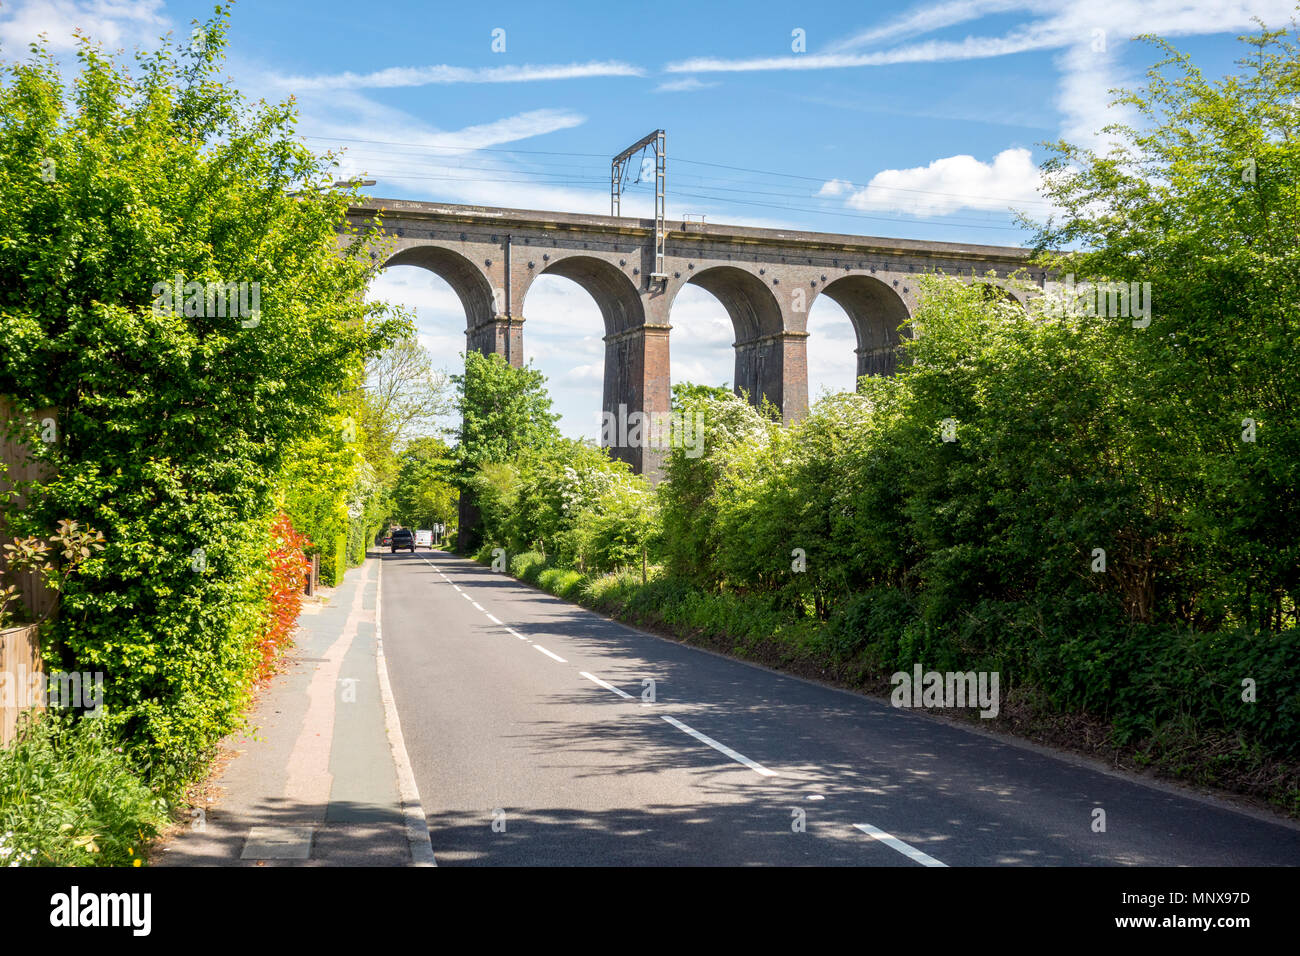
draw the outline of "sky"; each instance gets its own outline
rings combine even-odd
[[[655,128],[667,131],[667,217],[889,237],[1016,245],[1030,241],[1012,211],[1041,220],[1051,211],[1036,189],[1046,143],[1062,139],[1104,150],[1104,125],[1134,118],[1113,104],[1112,88],[1137,86],[1159,51],[1135,37],[1155,33],[1175,42],[1211,78],[1231,72],[1255,17],[1282,27],[1296,15],[1296,0],[864,0],[840,3],[786,2],[526,3],[263,1],[234,3],[226,72],[247,95],[276,101],[293,94],[301,110],[300,133],[311,148],[341,152],[341,175],[374,179],[371,196],[609,214],[609,158]],[[569,279],[541,276],[524,303],[524,356],[545,374],[566,435],[597,438],[603,374],[603,324],[593,299]],[[153,48],[166,33],[177,43],[211,13],[212,3],[153,0],[0,0],[0,58],[18,58],[39,33],[70,63],[75,28],[111,49]],[[732,384],[734,334],[722,305],[704,290],[688,285],[672,305],[672,381]],[[405,265],[384,270],[369,295],[413,308],[420,338],[439,368],[457,372],[465,345],[464,308],[446,283],[428,271]],[[823,296],[809,308],[809,397],[854,388],[855,343],[848,317]],[[653,216],[653,181],[627,185],[623,215]]]

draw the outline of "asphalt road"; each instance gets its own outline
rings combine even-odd
[[[393,693],[439,865],[851,865],[855,866],[1124,865],[1256,866],[1300,864],[1300,829],[956,726],[879,700],[820,686],[632,630],[464,559],[423,551],[382,555],[382,622]],[[1105,832],[1094,832],[1095,808],[1105,810]]]

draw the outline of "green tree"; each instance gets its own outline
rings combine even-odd
[[[541,449],[559,438],[559,432],[556,426],[559,416],[551,411],[551,401],[545,389],[545,376],[530,365],[519,368],[509,365],[501,355],[470,352],[465,356],[465,372],[451,377],[458,391],[458,406],[462,419],[458,456],[462,469],[470,470],[485,462],[507,462],[519,455]]]
[[[703,424],[702,454],[697,455],[683,445],[675,443],[665,459],[664,480],[657,489],[663,524],[664,557],[670,572],[708,587],[719,583],[724,575],[718,563],[719,552],[732,544],[723,534],[718,521],[718,505],[734,458],[754,453],[746,446],[767,444],[776,426],[746,401],[727,391],[691,386],[676,392],[682,414],[699,417]]]
[[[449,530],[455,527],[458,515],[458,492],[453,482],[454,458],[450,449],[443,441],[434,437],[420,437],[412,440],[400,456],[399,467],[392,498],[396,516],[406,525],[419,528],[429,528],[436,523],[445,524]]]
[[[1142,126],[1114,128],[1120,145],[1105,157],[1061,141],[1046,168],[1047,194],[1063,211],[1059,221],[1042,226],[1036,243],[1043,248],[1081,248],[1080,252],[1046,257],[1056,268],[1082,278],[1150,282],[1153,310],[1146,329],[1115,322],[1127,356],[1134,395],[1125,412],[1134,417],[1132,460],[1143,462],[1145,506],[1160,513],[1188,549],[1153,567],[1164,597],[1179,611],[1209,624],[1235,619],[1274,629],[1295,621],[1300,597],[1300,461],[1300,365],[1296,364],[1300,281],[1300,50],[1287,31],[1265,29],[1242,39],[1245,51],[1236,74],[1210,82],[1184,54],[1158,38],[1145,38],[1163,53],[1143,88],[1124,93],[1119,101],[1135,107]],[[1166,542],[1132,541],[1128,550],[1172,553]]]
[[[501,355],[470,352],[465,357],[465,373],[451,377],[459,393],[457,405],[463,419],[457,451],[456,484],[462,490],[457,546],[464,553],[473,553],[480,545],[478,502],[495,502],[495,513],[502,514],[509,508],[517,476],[514,460],[531,455],[559,440],[558,416],[551,411],[551,401],[545,389],[545,377],[531,365],[517,368],[507,363]],[[504,482],[498,495],[483,483],[490,474]],[[491,533],[498,536],[509,534],[503,528],[494,528]],[[484,475],[485,467],[497,466]]]
[[[430,353],[412,335],[404,337],[368,360],[365,371],[366,383],[360,394],[358,421],[364,457],[375,468],[380,481],[390,485],[396,474],[399,454],[409,440],[432,435],[437,429],[437,420],[452,410],[449,379],[445,373],[434,370]]]
[[[375,268],[356,237],[340,251],[337,239],[350,196],[331,189],[335,164],[298,143],[291,104],[250,104],[220,79],[227,14],[222,8],[201,30],[205,41],[138,55],[134,70],[83,41],[75,83],[65,83],[49,54],[38,44],[24,63],[5,63],[0,90],[0,293],[0,389],[28,407],[55,407],[59,440],[37,443],[55,474],[15,523],[36,534],[67,517],[102,531],[107,543],[66,587],[48,651],[64,668],[105,672],[108,712],[161,782],[180,782],[237,722],[266,620],[268,530],[278,491],[300,443],[327,436],[345,410],[340,394],[359,384],[365,358],[396,338],[395,323],[362,296]]]

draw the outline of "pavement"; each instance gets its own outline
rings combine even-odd
[[[418,810],[418,795],[403,792],[400,747],[396,755],[390,739],[391,707],[385,708],[386,674],[381,659],[377,615],[380,562],[369,559],[362,567],[347,571],[344,582],[322,601],[306,601],[293,647],[276,677],[260,691],[248,719],[250,731],[223,740],[224,765],[212,782],[213,803],[193,815],[190,825],[164,842],[150,860],[154,866],[400,866],[432,862],[422,821],[418,836],[426,846],[412,841],[407,819],[412,802]]]

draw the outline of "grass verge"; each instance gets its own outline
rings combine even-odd
[[[129,766],[121,743],[108,732],[106,725],[97,719],[28,713],[23,717],[18,736],[8,748],[0,751],[0,866],[141,866],[147,846],[168,819],[166,800],[153,792]]]

